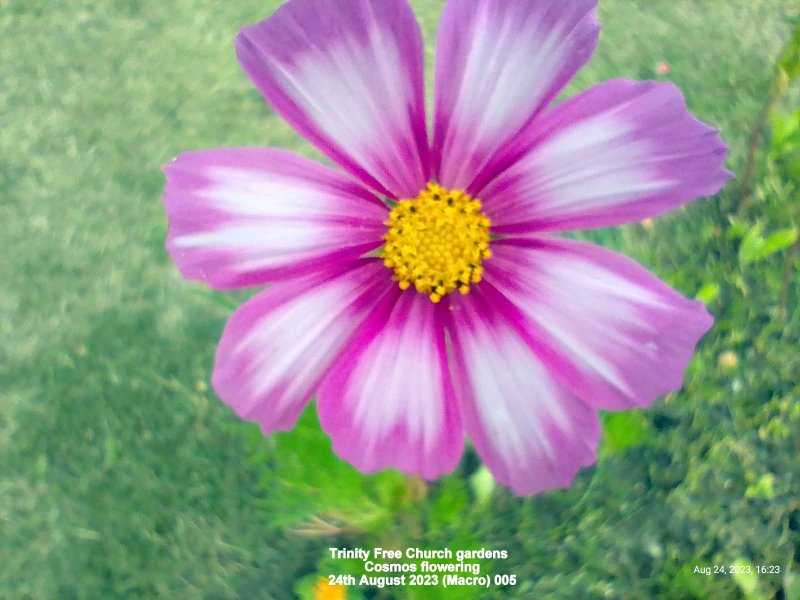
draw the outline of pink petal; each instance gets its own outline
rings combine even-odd
[[[618,79],[603,83],[560,105],[538,121],[528,134],[527,154],[479,193],[497,233],[523,233],[614,226],[667,212],[698,197],[714,195],[732,175],[722,167],[728,149],[714,129],[694,118],[688,111],[680,91],[672,83],[640,82]]]
[[[384,266],[378,260],[362,260],[331,272],[323,278],[314,277],[278,284],[256,295],[236,311],[228,321],[218,347],[212,383],[220,398],[242,418],[259,422],[264,433],[290,429],[331,365],[346,347],[354,330],[360,325],[378,301],[392,286]]]
[[[688,300],[635,262],[623,256],[591,244],[551,239],[499,241],[493,245],[493,258],[486,263],[486,279],[517,307],[527,320],[525,327],[546,349],[554,372],[559,372],[564,383],[583,400],[595,408],[618,410],[635,406],[648,406],[657,398],[682,386],[685,369],[699,340],[714,323],[701,302]]]
[[[429,167],[428,146],[425,119],[422,35],[407,0],[361,0],[345,2],[326,0],[289,0],[270,17],[241,31],[236,42],[237,55],[244,69],[272,107],[300,133],[340,165],[376,191],[393,198],[415,197],[428,181]]]
[[[455,299],[452,306],[453,323],[452,332],[456,390],[461,402],[461,414],[467,432],[477,451],[497,480],[521,495],[568,486],[579,469],[594,462],[600,431],[598,415],[559,382],[521,336],[520,323],[501,297],[484,282],[467,296]]]
[[[437,50],[434,143],[434,170],[444,187],[474,191],[473,184],[482,169],[495,174],[508,165],[508,158],[499,158],[487,167],[499,150],[515,146],[512,142],[542,109],[546,107],[593,53],[600,28],[593,14],[596,0],[448,0],[439,31]]]
[[[182,154],[165,168],[167,183],[164,200],[169,220],[167,249],[185,277],[206,282],[218,289],[229,289],[263,284],[273,280],[301,275],[352,260],[381,245],[385,228],[382,224],[388,213],[386,205],[339,173],[301,157],[278,150],[262,148],[234,148]]]
[[[331,369],[319,392],[318,407],[322,427],[331,436],[335,452],[361,470],[371,472],[390,467],[432,479],[452,470],[458,462],[463,446],[463,432],[447,367],[442,305],[435,306],[423,295],[396,289],[369,318]]]

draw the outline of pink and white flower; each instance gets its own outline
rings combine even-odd
[[[722,167],[728,149],[714,129],[689,115],[680,91],[669,83],[610,80],[552,108],[553,100],[593,53],[599,33],[594,0],[447,0],[438,36],[432,135],[426,125],[422,34],[407,0],[289,0],[268,19],[243,29],[235,44],[242,66],[273,109],[344,171],[338,171],[274,148],[240,148],[184,153],[166,167],[167,248],[184,276],[221,290],[268,285],[231,316],[219,344],[212,382],[218,394],[240,417],[259,422],[264,433],[290,429],[314,393],[321,422],[339,456],[366,472],[392,467],[432,479],[452,470],[460,459],[466,434],[497,480],[521,495],[569,485],[577,470],[594,462],[600,432],[597,411],[649,406],[657,397],[681,387],[685,367],[713,319],[699,302],[686,299],[632,260],[594,245],[552,237],[557,232],[619,225],[663,214],[697,198],[715,194],[731,175]]]

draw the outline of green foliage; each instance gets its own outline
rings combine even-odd
[[[760,257],[766,258],[775,253],[793,246],[798,241],[798,230],[796,226],[790,228],[776,231],[766,237],[761,248]]]
[[[759,577],[756,571],[756,567],[749,561],[740,557],[731,564],[734,568],[733,577],[739,587],[744,595],[749,600],[768,600],[769,596],[764,592],[759,582]]]
[[[405,507],[411,499],[405,480],[399,473],[387,471],[368,478],[333,453],[330,440],[319,427],[314,406],[306,410],[294,428],[289,432],[276,434],[271,440],[264,441],[256,426],[250,426],[254,434],[250,436],[259,446],[255,459],[262,460],[271,467],[262,477],[263,485],[271,490],[267,506],[271,520],[277,526],[297,525],[310,515],[322,515],[349,528],[359,531],[378,530],[386,526],[393,513]]]
[[[633,410],[623,412],[604,414],[603,425],[604,436],[601,451],[601,456],[607,456],[623,452],[628,448],[646,443],[653,433],[651,424],[641,411]]]
[[[745,235],[739,250],[739,261],[744,266],[758,262],[767,258],[773,254],[793,246],[798,241],[798,229],[795,227],[779,230],[765,236],[761,222],[757,222]]]
[[[721,289],[720,285],[714,282],[707,282],[709,283],[704,283],[695,295],[695,299],[701,300],[704,304],[709,305],[715,300],[717,299],[720,293]]]
[[[793,21],[795,21],[791,36],[782,53],[777,60],[777,81],[779,82],[777,86],[776,95],[782,92],[800,76],[800,18],[796,14]]]
[[[785,572],[783,587],[785,600],[800,600],[800,575],[790,569]]]
[[[436,497],[431,503],[430,522],[432,528],[439,530],[458,525],[468,505],[469,496],[462,478],[450,476],[443,479],[438,490]],[[481,496],[476,493],[477,498]]]
[[[775,484],[775,477],[771,474],[764,474],[754,483],[749,485],[746,489],[745,492],[746,497],[751,498],[761,497],[767,499],[773,498],[775,494],[774,488]]]
[[[800,108],[792,113],[784,114],[780,112],[775,112],[772,116],[772,138],[770,146],[770,159],[777,160],[795,154],[800,150]]]
[[[799,164],[797,157],[797,43],[783,18],[793,7],[783,0],[736,2],[600,0],[603,33],[598,53],[569,89],[570,94],[610,77],[654,78],[654,64],[664,60],[695,114],[719,127],[731,150],[729,168],[740,175],[747,150],[747,132],[770,90],[784,94],[770,114],[768,144],[759,154],[752,204],[736,217],[737,181],[718,197],[691,204],[647,229],[637,225],[583,235],[633,256],[683,292],[705,301],[717,319],[688,372],[685,388],[644,411],[606,417],[603,453],[597,466],[581,472],[571,488],[520,500],[489,480],[470,451],[456,473],[430,485],[392,473],[363,477],[334,457],[310,410],[295,431],[265,440],[254,426],[243,427],[208,388],[215,347],[226,317],[250,292],[220,295],[182,281],[164,253],[163,165],[182,150],[245,145],[274,145],[320,158],[268,109],[236,63],[231,44],[238,28],[270,13],[280,1],[6,0],[0,3],[0,54],[3,58],[3,85],[0,89],[0,214],[3,258],[0,262],[0,538],[0,597],[43,599],[149,598],[214,599],[307,597],[318,578],[330,572],[358,572],[359,564],[327,559],[327,546],[506,548],[509,560],[483,566],[486,572],[516,572],[519,585],[494,592],[494,598],[738,598],[752,588],[752,581],[696,576],[692,568],[746,558],[753,564],[781,564],[781,575],[758,575],[757,592],[800,600],[798,464],[800,420],[796,251]],[[411,0],[423,23],[429,63],[442,0]],[[379,597],[431,598],[421,589]],[[471,592],[451,589],[436,598],[472,597]],[[723,352],[735,352],[739,363],[720,364]],[[771,66],[791,34],[796,42]],[[741,261],[743,241],[758,223],[761,229],[751,236]]]

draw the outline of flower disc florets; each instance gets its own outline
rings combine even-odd
[[[482,212],[482,203],[460,190],[449,191],[431,182],[417,198],[398,202],[391,211],[389,219],[385,224],[388,228],[382,257],[386,266],[394,270],[394,279],[404,291],[413,285],[418,292],[428,295],[432,302],[438,303],[445,294],[457,289],[461,294],[468,294],[471,285],[480,282],[483,274],[482,261],[490,257],[490,221]]]

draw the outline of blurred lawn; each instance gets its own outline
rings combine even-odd
[[[260,504],[257,467],[247,463],[248,450],[234,418],[208,388],[213,351],[229,309],[214,303],[194,285],[182,281],[163,250],[166,222],[160,199],[163,183],[160,167],[182,150],[249,144],[275,145],[317,156],[269,110],[238,67],[231,44],[239,27],[268,15],[278,1],[140,0],[0,0],[0,50],[4,80],[0,94],[0,244],[0,471],[0,598],[185,598],[286,597],[294,579],[319,557],[313,544],[274,533]],[[731,147],[730,169],[741,173],[749,128],[763,101],[772,62],[786,29],[784,0],[605,0],[601,1],[602,41],[594,59],[573,84],[571,92],[610,77],[656,78],[656,63],[665,60],[695,115],[718,126]],[[642,259],[662,277],[693,255],[691,247],[676,248],[671,237],[676,227],[703,227],[722,218],[712,202],[703,202],[663,219],[649,238],[633,227],[598,234],[606,243]],[[442,0],[412,0],[432,43]]]

